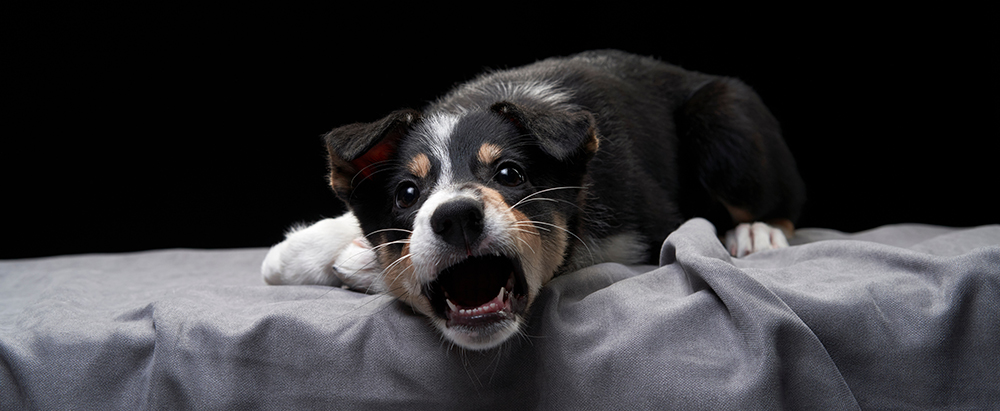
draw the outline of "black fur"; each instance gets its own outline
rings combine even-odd
[[[804,201],[804,188],[791,155],[783,141],[778,123],[754,92],[738,80],[692,72],[653,59],[614,51],[593,51],[566,58],[549,59],[522,68],[486,74],[458,88],[420,112],[402,110],[374,123],[337,128],[326,136],[333,179],[342,179],[333,188],[359,218],[366,233],[387,227],[409,228],[413,213],[394,211],[391,201],[400,179],[406,178],[399,163],[419,149],[406,141],[420,122],[438,113],[464,113],[452,140],[452,157],[469,159],[482,142],[502,136],[502,144],[517,153],[512,161],[529,170],[534,189],[572,185],[586,185],[586,193],[565,191],[552,193],[569,217],[567,228],[584,239],[599,239],[625,232],[639,233],[650,249],[645,262],[655,263],[662,240],[688,218],[703,215],[723,231],[748,216],[752,220],[796,219]],[[557,104],[526,95],[512,96],[490,87],[499,83],[522,84],[535,83],[555,84],[569,97]],[[455,166],[455,178],[487,182],[496,170],[462,166]],[[530,192],[500,187],[512,203]],[[413,183],[425,190],[432,180]]]

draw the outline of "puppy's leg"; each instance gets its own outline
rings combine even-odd
[[[334,219],[325,219],[304,228],[294,229],[287,234],[285,240],[271,248],[265,258],[261,268],[264,280],[269,284],[304,285],[345,285],[354,289],[368,290],[380,271],[375,261],[375,255],[363,237],[357,220],[351,212]]]
[[[681,152],[682,185],[693,186],[686,189],[683,194],[695,197],[693,214],[707,217],[722,231],[736,226],[727,236],[727,247],[733,255],[740,256],[759,251],[787,246],[786,236],[792,235],[794,228],[793,222],[798,216],[805,199],[804,185],[798,173],[793,157],[782,139],[779,125],[757,95],[748,86],[734,79],[719,78],[700,86],[675,114]],[[782,222],[771,226],[759,223],[749,224],[757,221]]]

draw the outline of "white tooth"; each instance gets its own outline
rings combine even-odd
[[[506,291],[504,287],[501,287],[501,288],[497,297],[495,298],[499,300],[499,301],[503,301],[504,300],[505,292]]]
[[[446,299],[446,303],[447,303],[449,309],[453,312],[459,312],[459,310],[455,304],[448,299]]]

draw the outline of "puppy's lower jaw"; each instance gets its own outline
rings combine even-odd
[[[512,319],[494,323],[487,327],[476,328],[454,327],[448,327],[441,330],[442,334],[449,340],[461,347],[470,350],[479,351],[488,350],[499,346],[517,333],[523,322],[520,318],[514,318]]]
[[[517,332],[521,325],[528,301],[524,276],[517,260],[501,256],[471,257],[442,271],[436,280],[426,287],[426,294],[435,312],[435,320],[445,337],[464,348],[475,350],[489,349],[501,344]]]

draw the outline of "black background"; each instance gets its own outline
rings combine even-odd
[[[460,14],[421,9],[294,10],[246,7],[199,9],[74,6],[11,11],[5,19],[4,96],[2,167],[3,226],[0,259],[179,247],[216,248],[267,246],[280,240],[288,225],[338,215],[342,210],[326,184],[321,134],[340,124],[377,119],[392,109],[420,106],[484,69],[520,66],[545,57],[598,48],[615,48],[657,57],[692,70],[738,77],[756,89],[781,123],[810,193],[800,226],[832,228],[851,232],[899,222],[968,226],[995,223],[999,97],[996,31],[984,10],[724,10],[682,11],[670,6],[620,10],[527,11],[511,4],[483,3],[478,11]]]

